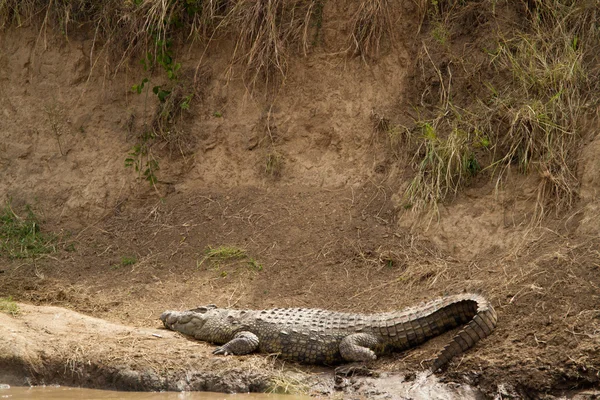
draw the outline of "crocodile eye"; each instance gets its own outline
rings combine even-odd
[[[217,306],[213,304],[211,304],[204,306],[200,306],[194,309],[190,310],[191,311],[193,312],[204,313],[208,312],[209,310],[216,309],[217,307]]]

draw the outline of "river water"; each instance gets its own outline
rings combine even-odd
[[[307,396],[285,395],[256,393],[242,394],[229,394],[202,392],[124,392],[91,389],[75,388],[59,386],[35,387],[6,387],[0,386],[0,400],[4,399],[17,400],[42,400],[110,400],[114,399],[133,400],[244,400],[302,400],[311,399]]]

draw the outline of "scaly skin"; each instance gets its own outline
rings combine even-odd
[[[300,309],[245,310],[223,309],[210,305],[183,312],[165,311],[160,318],[167,328],[192,336],[197,339],[223,345],[215,350],[214,354],[247,354],[257,350],[266,353],[277,353],[285,359],[314,364],[333,364],[341,362],[364,361],[374,360],[378,355],[411,348],[450,329],[465,324],[436,358],[431,367],[434,371],[442,367],[453,357],[467,350],[480,340],[490,335],[497,323],[497,315],[490,303],[482,296],[475,294],[461,294],[438,299],[422,305],[397,312],[370,314],[343,313],[318,309]]]

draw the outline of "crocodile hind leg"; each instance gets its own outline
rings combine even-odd
[[[343,359],[352,363],[335,368],[335,376],[366,375],[371,375],[372,373],[364,363],[377,359],[375,352],[371,349],[378,345],[378,339],[372,335],[364,333],[354,333],[343,338],[339,346],[340,353]]]
[[[375,336],[365,333],[354,333],[343,338],[339,346],[339,350],[342,357],[345,361],[354,362],[363,362],[375,360],[377,357],[375,353],[372,349],[378,345],[379,341]]]
[[[249,354],[258,348],[259,340],[257,336],[253,333],[244,331],[237,333],[234,338],[222,346],[214,350],[212,354],[216,354],[229,355],[227,354],[240,355]]]

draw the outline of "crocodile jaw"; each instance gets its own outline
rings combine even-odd
[[[202,314],[199,314],[192,311],[166,311],[160,315],[160,319],[166,328],[190,335],[194,336],[194,331],[202,329],[202,328],[206,321],[206,319],[202,317]]]

